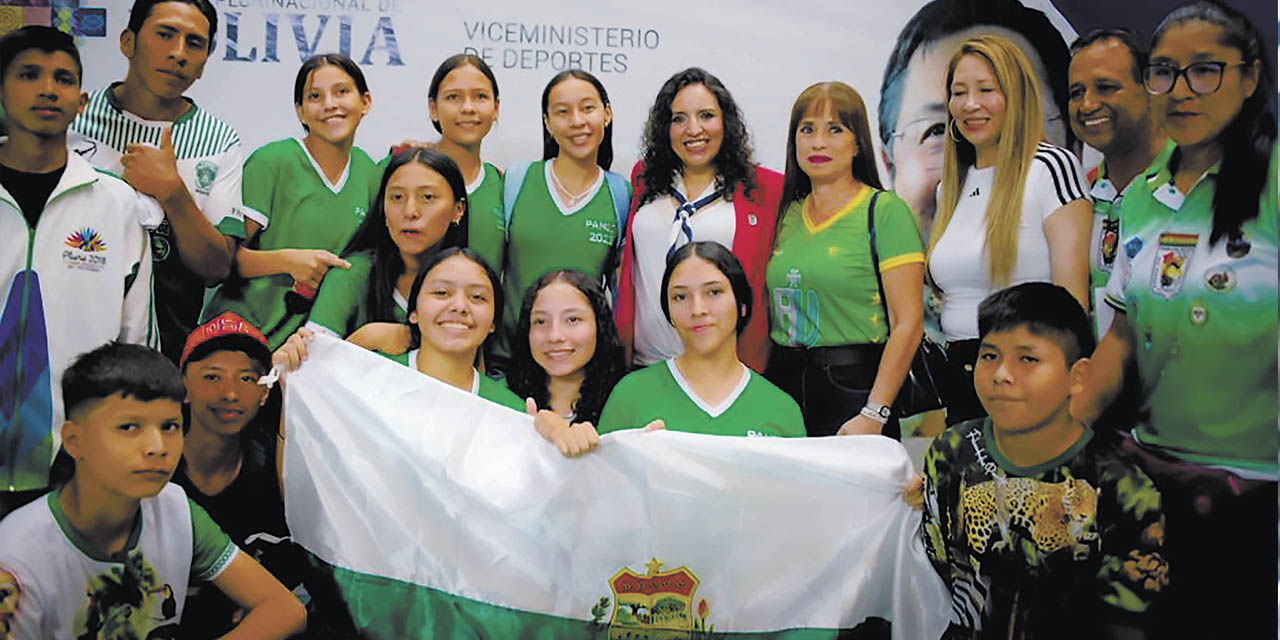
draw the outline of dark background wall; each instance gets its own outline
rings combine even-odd
[[[1081,35],[1099,27],[1125,27],[1135,32],[1145,42],[1149,42],[1149,37],[1164,16],[1176,7],[1186,4],[1185,0],[1054,0],[1054,5]],[[1249,16],[1270,46],[1264,47],[1275,80],[1278,20],[1275,5],[1270,4],[1270,0],[1225,0],[1226,4]]]

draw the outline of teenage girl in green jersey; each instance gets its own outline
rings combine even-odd
[[[436,147],[457,164],[465,184],[469,211],[467,223],[468,235],[465,246],[477,252],[496,269],[502,265],[505,239],[505,220],[502,206],[503,178],[497,167],[481,160],[481,144],[496,122],[499,114],[499,91],[495,76],[487,63],[476,55],[456,54],[444,60],[433,74],[428,91],[428,108],[432,124],[442,136]]]
[[[1127,442],[1162,492],[1169,531],[1168,559],[1171,573],[1167,636],[1210,637],[1229,627],[1239,637],[1268,635],[1275,630],[1274,602],[1267,595],[1276,585],[1277,452],[1277,188],[1275,91],[1259,31],[1239,12],[1218,3],[1199,2],[1173,10],[1156,29],[1143,81],[1168,135],[1178,145],[1169,158],[1135,179],[1123,201],[1116,269],[1109,281],[1106,302],[1118,311],[1092,358],[1087,392],[1073,399],[1073,415],[1091,423],[1120,390],[1128,360],[1136,360],[1141,392],[1140,418]]]
[[[476,368],[479,352],[485,341],[495,331],[496,309],[501,308],[502,292],[496,272],[476,253],[466,248],[450,247],[433,253],[424,262],[412,283],[408,303],[409,352],[403,354],[403,342],[400,338],[352,341],[444,383],[518,411],[525,411],[526,403],[508,390],[505,385],[482,374]],[[303,327],[277,353],[275,362],[287,370],[297,368],[305,358],[307,341],[311,336],[311,331]]]
[[[411,147],[394,155],[385,170],[370,212],[352,237],[342,255],[351,265],[350,269],[333,271],[323,280],[307,325],[345,338],[370,322],[404,323],[407,318],[411,285],[421,266],[431,254],[441,248],[466,246],[468,207],[465,185],[456,163],[441,151],[419,147]]]
[[[598,429],[601,433],[650,425],[655,420],[662,420],[668,429],[716,435],[804,437],[805,429],[799,406],[785,393],[743,364],[738,355],[737,342],[751,315],[753,294],[742,265],[727,248],[716,242],[696,241],[679,246],[668,260],[662,280],[662,310],[682,341],[683,354],[629,374],[617,385],[604,408]]]
[[[339,54],[321,54],[308,59],[299,70],[294,87],[295,110],[307,135],[271,142],[256,150],[245,163],[243,193],[248,241],[237,252],[235,274],[224,283],[203,311],[204,321],[230,310],[260,327],[273,349],[304,323],[312,299],[327,271],[334,267],[346,269],[350,264],[336,255],[366,214],[377,187],[377,167],[363,150],[353,146],[357,127],[371,106],[371,98],[362,72],[352,60]]]
[[[506,204],[510,211],[503,276],[507,307],[502,323],[509,335],[518,319],[519,304],[530,285],[543,274],[556,269],[574,269],[598,280],[612,277],[621,235],[617,205],[606,175],[612,162],[612,112],[607,93],[597,77],[578,69],[558,73],[546,86],[542,95],[543,133],[543,160],[527,165],[521,172],[511,166],[506,177],[514,180],[517,173],[524,173],[520,184],[505,187],[516,194],[513,201]]]
[[[523,398],[532,398],[537,405],[576,423],[598,423],[603,405],[617,382],[626,372],[623,360],[623,352],[606,293],[598,282],[579,271],[557,270],[543,275],[526,291],[514,337],[512,366],[506,381],[512,391]]]
[[[898,437],[897,419],[890,411],[922,335],[923,250],[910,208],[893,193],[881,191],[865,106],[857,92],[842,82],[814,84],[799,95],[791,111],[783,191],[773,253],[766,270],[771,316],[771,336],[774,346],[765,376],[791,395],[802,407],[809,436],[875,432]],[[874,214],[874,253],[868,239],[870,216]]]

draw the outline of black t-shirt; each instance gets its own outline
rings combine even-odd
[[[17,170],[0,164],[0,184],[14,197],[30,227],[35,228],[46,203],[63,175],[66,165],[47,173],[29,173]]]
[[[242,433],[243,458],[238,476],[223,490],[215,495],[205,495],[188,477],[185,458],[181,460],[171,481],[183,487],[190,499],[203,508],[241,550],[253,557],[288,588],[292,589],[300,583],[306,571],[306,557],[291,541],[285,521],[283,504],[275,471],[275,437],[251,424]],[[190,585],[181,623],[183,638],[215,638],[232,629],[232,616],[238,607],[212,584],[194,582]]]

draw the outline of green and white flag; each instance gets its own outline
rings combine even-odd
[[[945,631],[950,608],[947,592],[926,558],[918,533],[920,518],[899,496],[912,470],[907,454],[897,442],[876,436],[805,439],[722,437],[672,432],[621,432],[602,437],[599,449],[576,459],[565,458],[535,432],[528,417],[451,387],[358,347],[321,335],[310,344],[308,361],[287,379],[285,461],[286,513],[295,541],[333,568],[355,623],[375,638],[698,638],[727,637],[828,638],[843,630],[892,624],[893,638],[936,639]]]

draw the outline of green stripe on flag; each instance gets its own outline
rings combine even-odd
[[[332,566],[315,559],[330,572],[344,597],[353,621],[366,637],[375,639],[482,638],[515,638],[535,640],[556,640],[568,638],[623,640],[674,640],[678,638],[692,640],[730,639],[789,640],[828,640],[838,637],[859,639],[888,638],[889,623],[875,617],[849,630],[805,628],[753,633],[714,631],[714,619],[706,620],[711,632],[654,630],[617,627],[610,630],[607,612],[600,623],[519,610],[474,600],[421,585]],[[603,598],[608,596],[608,588],[602,584]]]

